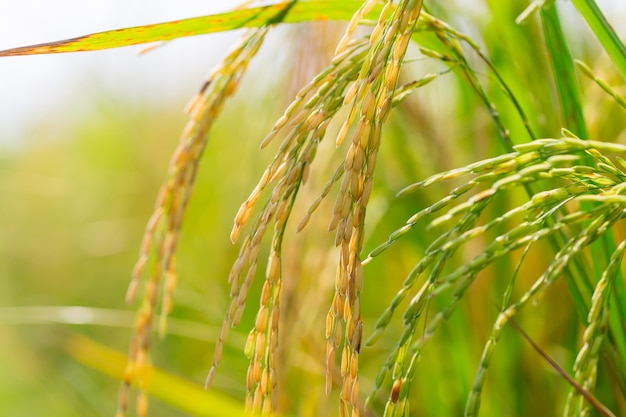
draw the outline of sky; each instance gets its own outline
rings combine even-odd
[[[186,101],[197,89],[212,66],[216,64],[238,37],[237,33],[230,32],[175,40],[146,54],[140,54],[142,45],[99,52],[0,58],[0,148],[19,144],[33,120],[57,112],[62,117],[68,117],[67,112],[78,114],[85,103],[80,99],[88,100],[104,92],[127,100],[166,100],[184,107]],[[241,1],[229,0],[132,0],[85,1],[81,0],[1,0],[0,5],[0,49],[68,38],[105,30],[211,14],[228,10]],[[626,0],[596,0],[620,33],[626,32],[620,29],[626,21]],[[473,0],[456,0],[468,6]]]
[[[55,111],[61,113],[78,111],[84,103],[76,102],[82,94],[87,100],[101,92],[133,100],[168,100],[181,101],[181,108],[197,89],[212,66],[216,64],[237,38],[236,32],[179,39],[145,54],[139,54],[144,46],[135,46],[91,53],[80,53],[0,58],[0,146],[19,142],[33,120]],[[63,39],[106,30],[210,14],[228,10],[236,1],[164,0],[103,1],[55,0],[1,0],[0,5],[0,49]]]

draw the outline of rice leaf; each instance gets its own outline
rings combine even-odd
[[[234,30],[244,28],[258,28],[269,24],[284,23],[295,23],[325,20],[349,20],[362,2],[355,0],[314,0],[312,1],[288,1],[273,5],[253,8],[241,9],[224,13],[179,20],[111,30],[63,40],[7,49],[0,52],[0,57],[93,51],[176,39],[186,37]],[[370,14],[380,11],[380,7],[376,6]]]

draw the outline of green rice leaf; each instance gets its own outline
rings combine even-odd
[[[297,23],[311,21],[336,20],[349,20],[363,2],[356,0],[313,0],[311,1],[290,1],[268,6],[237,10],[224,13],[166,22],[106,31],[64,40],[8,49],[0,52],[0,57],[75,52],[93,51],[161,41],[167,41],[179,38],[227,31],[244,28],[255,28],[278,23]],[[371,13],[373,15],[381,11],[377,5]]]

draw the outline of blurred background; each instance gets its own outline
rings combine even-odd
[[[146,224],[186,117],[182,109],[201,84],[207,72],[240,36],[238,31],[173,41],[142,55],[138,46],[98,52],[0,59],[0,401],[0,416],[112,416],[116,407],[118,382],[78,362],[67,345],[80,334],[123,353],[127,350],[136,305],[125,305],[124,296]],[[268,39],[240,89],[213,130],[184,224],[179,259],[180,278],[168,336],[154,341],[153,360],[159,368],[201,385],[210,367],[216,334],[229,300],[226,279],[238,249],[228,241],[233,217],[273,155],[258,151],[258,144],[295,92],[324,65],[341,29],[335,24],[280,27]],[[370,233],[366,248],[374,248],[418,209],[438,197],[420,194],[415,201],[394,201],[393,195],[404,186],[433,173],[491,155],[500,150],[488,139],[493,132],[488,117],[456,76],[450,74],[422,90],[398,109],[389,124],[368,222]],[[323,321],[333,288],[335,251],[331,249],[333,236],[325,232],[329,207],[322,207],[304,234],[295,235],[296,218],[288,239],[289,305],[283,329],[285,371],[280,380],[301,382],[282,386],[281,407],[293,415],[335,415],[335,398],[323,395]],[[0,3],[0,49],[62,39],[103,30],[228,11],[236,2],[165,1],[101,2],[23,0]],[[542,78],[549,73],[546,54],[540,50],[541,27],[534,20],[521,27],[511,23],[529,2],[457,1],[436,10],[454,26],[474,37],[486,50],[516,91],[533,91],[527,101],[539,111],[531,115],[532,124],[544,136],[557,135],[560,127],[551,91],[541,88]],[[497,311],[479,298],[469,302],[428,350],[424,374],[414,384],[431,398],[415,416],[458,415],[471,384],[480,351]],[[493,371],[504,379],[527,381],[518,397],[485,400],[482,416],[556,415],[568,390],[566,384],[521,343],[504,345],[533,364],[502,362]],[[364,296],[366,330],[370,329],[429,240],[417,232],[383,261],[368,266]],[[255,286],[242,324],[233,331],[214,387],[239,401],[244,397],[247,361],[241,351],[257,307]],[[608,80],[624,87],[570,2],[557,2],[567,22],[566,33],[575,58],[583,59]],[[624,142],[623,114],[596,88],[583,81],[590,137]],[[560,328],[558,314],[550,325],[532,317],[528,319],[538,338],[567,366],[574,354],[552,336],[565,335],[575,346],[577,329]],[[329,145],[304,193],[301,211],[315,199],[339,160]],[[363,352],[364,393],[371,384],[397,334],[391,331],[389,340]],[[623,38],[626,10],[623,1],[597,1]],[[442,68],[439,64],[419,58],[404,73],[407,80]],[[150,415],[173,416],[187,414],[156,399]],[[472,327],[475,339],[461,339],[451,329]],[[455,383],[439,386],[428,383],[434,372]],[[523,60],[536,60],[537,74],[528,74]],[[564,320],[573,307],[557,296],[555,302],[565,302]],[[515,118],[503,103],[503,118]],[[552,406],[544,391],[558,395]],[[522,49],[537,47],[535,54],[523,55]],[[482,289],[495,298],[501,289]],[[537,398],[530,405],[523,398]],[[499,391],[495,383],[487,391]],[[409,59],[420,55],[411,50]]]

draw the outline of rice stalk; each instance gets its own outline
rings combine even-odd
[[[626,248],[626,241],[622,241],[613,253],[609,262],[595,288],[590,311],[587,319],[588,323],[583,336],[584,343],[577,356],[574,366],[575,381],[587,391],[593,390],[597,375],[597,366],[600,359],[601,348],[606,338],[609,325],[611,302],[610,297],[613,290],[613,285],[618,275],[618,271]],[[568,396],[564,415],[588,416],[590,411],[589,405],[577,391],[572,389]]]
[[[336,353],[341,349],[341,368],[342,383],[339,408],[341,416],[359,416],[358,355],[360,351],[363,327],[360,309],[360,294],[363,283],[362,264],[360,258],[363,241],[363,228],[366,208],[370,196],[381,137],[382,125],[388,116],[397,87],[400,66],[421,10],[421,1],[404,1],[395,6],[389,1],[384,7],[370,35],[369,47],[357,78],[345,94],[343,104],[349,106],[349,114],[338,134],[336,141],[338,147],[347,135],[349,126],[357,119],[354,133],[346,156],[343,175],[328,229],[336,233],[335,245],[341,248],[335,283],[335,292],[330,310],[327,315],[326,326],[327,345],[326,352],[326,389],[328,393],[332,386],[332,372]],[[351,24],[344,39],[350,36]],[[338,52],[342,51],[343,45],[340,41]]]

